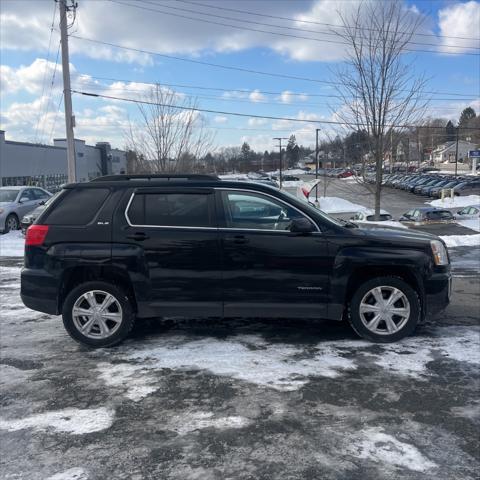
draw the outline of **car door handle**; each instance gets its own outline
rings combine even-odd
[[[230,240],[234,242],[232,243],[239,244],[246,244],[250,241],[243,235],[236,235],[230,238]]]
[[[144,232],[135,232],[135,233],[128,235],[127,236],[128,239],[130,239],[138,241],[143,241],[149,238]]]

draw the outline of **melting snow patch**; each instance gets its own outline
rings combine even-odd
[[[371,428],[363,431],[361,436],[361,440],[356,442],[348,448],[348,453],[355,457],[372,461],[379,464],[383,467],[386,464],[399,468],[406,468],[413,471],[424,472],[437,466],[422,454],[415,446],[403,442],[391,435],[385,433],[379,428]]]
[[[135,402],[139,401],[148,395],[161,388],[155,384],[156,380],[141,366],[123,363],[119,364],[102,363],[97,367],[100,373],[100,378],[104,381],[107,386],[122,388],[125,390],[125,396]]]
[[[89,476],[82,468],[71,468],[71,469],[61,472],[55,474],[47,478],[46,480],[88,480]]]
[[[0,257],[23,257],[24,253],[24,249],[25,239],[21,231],[12,231],[6,234],[0,235]]]
[[[251,419],[239,416],[231,416],[215,418],[212,412],[194,412],[173,417],[172,425],[168,428],[175,431],[180,435],[184,435],[193,431],[206,428],[225,429],[234,429],[246,427],[252,423]]]
[[[36,430],[42,430],[66,433],[76,435],[80,435],[104,430],[108,428],[112,425],[114,418],[114,410],[102,407],[95,409],[83,409],[69,408],[57,411],[49,411],[20,419],[6,420],[0,418],[0,429],[11,431],[16,431],[29,428]]]
[[[297,390],[309,381],[309,376],[337,377],[345,371],[357,369],[354,361],[343,357],[333,344],[326,346],[319,344],[312,357],[299,359],[294,357],[304,353],[303,349],[288,344],[265,344],[261,337],[250,335],[246,337],[239,336],[229,340],[222,341],[210,338],[197,341],[180,340],[177,336],[174,341],[166,339],[161,344],[135,351],[127,355],[127,359],[141,360],[143,368],[158,368],[181,369],[196,368],[209,370],[217,375],[227,376],[284,391]],[[249,348],[249,345],[256,347],[260,344],[262,349]]]

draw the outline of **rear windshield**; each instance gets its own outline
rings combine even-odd
[[[54,225],[86,225],[92,221],[109,194],[109,189],[103,188],[78,188],[74,189],[68,189],[61,197],[58,203],[48,210],[47,218],[45,220],[45,224]]]
[[[391,220],[392,216],[388,214],[380,214],[379,219],[381,221],[386,221]],[[367,215],[367,220],[370,221],[374,221],[375,219],[375,215],[369,215],[368,217]]]

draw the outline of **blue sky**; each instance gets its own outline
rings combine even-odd
[[[344,61],[344,46],[336,44],[331,28],[313,22],[339,25],[339,12],[348,16],[356,8],[357,0],[257,0],[204,0],[194,1],[156,0],[134,1],[78,0],[79,6],[72,34],[104,42],[207,62],[332,82],[333,72]],[[339,105],[332,86],[315,82],[272,77],[205,66],[106,46],[71,37],[70,41],[73,89],[140,99],[150,86],[132,82],[155,82],[223,89],[211,90],[171,86],[180,97],[194,96],[199,107],[206,109],[320,121],[331,119]],[[3,0],[1,8],[1,125],[9,139],[50,143],[52,138],[64,136],[64,123],[61,99],[61,68],[55,64],[59,43],[57,10],[52,35],[49,43],[54,6],[54,0],[29,1]],[[464,39],[480,36],[480,2],[422,1],[404,3],[411,15],[424,15],[424,23],[415,42],[435,44],[419,48],[429,49],[428,53],[417,52],[406,55],[404,59],[413,61],[412,72],[427,74],[429,91],[448,93],[432,95],[428,116],[457,119],[462,108],[470,104],[480,110],[480,41]],[[334,128],[319,125],[203,113],[201,118],[215,137],[215,146],[237,146],[246,140],[256,149],[274,148],[272,137],[294,133],[301,144],[313,145],[315,127],[322,127],[325,135],[335,135]],[[76,136],[89,142],[108,141],[119,147],[125,146],[125,130],[138,119],[137,106],[123,102],[73,95],[73,103],[77,121]],[[320,38],[315,41],[232,28],[203,22],[197,19],[228,23],[239,26]],[[255,22],[298,29],[258,26]],[[464,94],[469,100],[460,100],[450,93]],[[125,80],[120,83],[98,77]],[[225,8],[260,14],[233,12]],[[173,15],[192,16],[196,21]],[[320,33],[309,33],[304,30],[315,30]],[[219,19],[220,15],[232,20]]]

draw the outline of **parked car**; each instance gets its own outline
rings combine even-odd
[[[480,178],[479,180],[467,181],[461,183],[453,187],[453,192],[455,196],[480,195]]]
[[[39,187],[11,186],[0,187],[0,232],[7,233],[12,230],[16,230],[20,228],[20,219],[26,214],[33,210],[42,202],[51,197],[49,192]]]
[[[448,253],[444,242],[434,235],[386,228],[379,230],[360,229],[351,223],[338,221],[291,194],[261,184],[226,181],[207,175],[130,176],[120,175],[100,178],[90,182],[67,185],[26,232],[24,267],[21,274],[21,298],[28,308],[54,315],[62,314],[65,328],[76,341],[92,347],[105,347],[117,344],[128,336],[136,318],[174,316],[219,317],[324,318],[339,321],[346,318],[359,335],[372,341],[391,342],[412,334],[419,322],[442,309],[449,303],[451,278]]]
[[[50,203],[58,196],[60,192],[57,192],[45,201],[41,201],[38,207],[31,212],[24,216],[21,221],[21,226],[22,232],[25,236],[26,231],[29,226],[35,222],[35,221]]]
[[[449,223],[454,222],[455,218],[452,213],[448,210],[431,207],[422,207],[413,209],[405,213],[401,216],[399,220],[400,222],[409,223],[431,224],[436,223]]]
[[[393,216],[384,210],[380,210],[380,215],[378,220],[375,220],[375,215],[373,210],[364,210],[366,211],[361,211],[352,216],[351,219],[353,221],[365,222],[372,221],[389,221],[393,220]]]
[[[456,212],[459,219],[480,219],[480,203],[479,205],[467,206]]]

